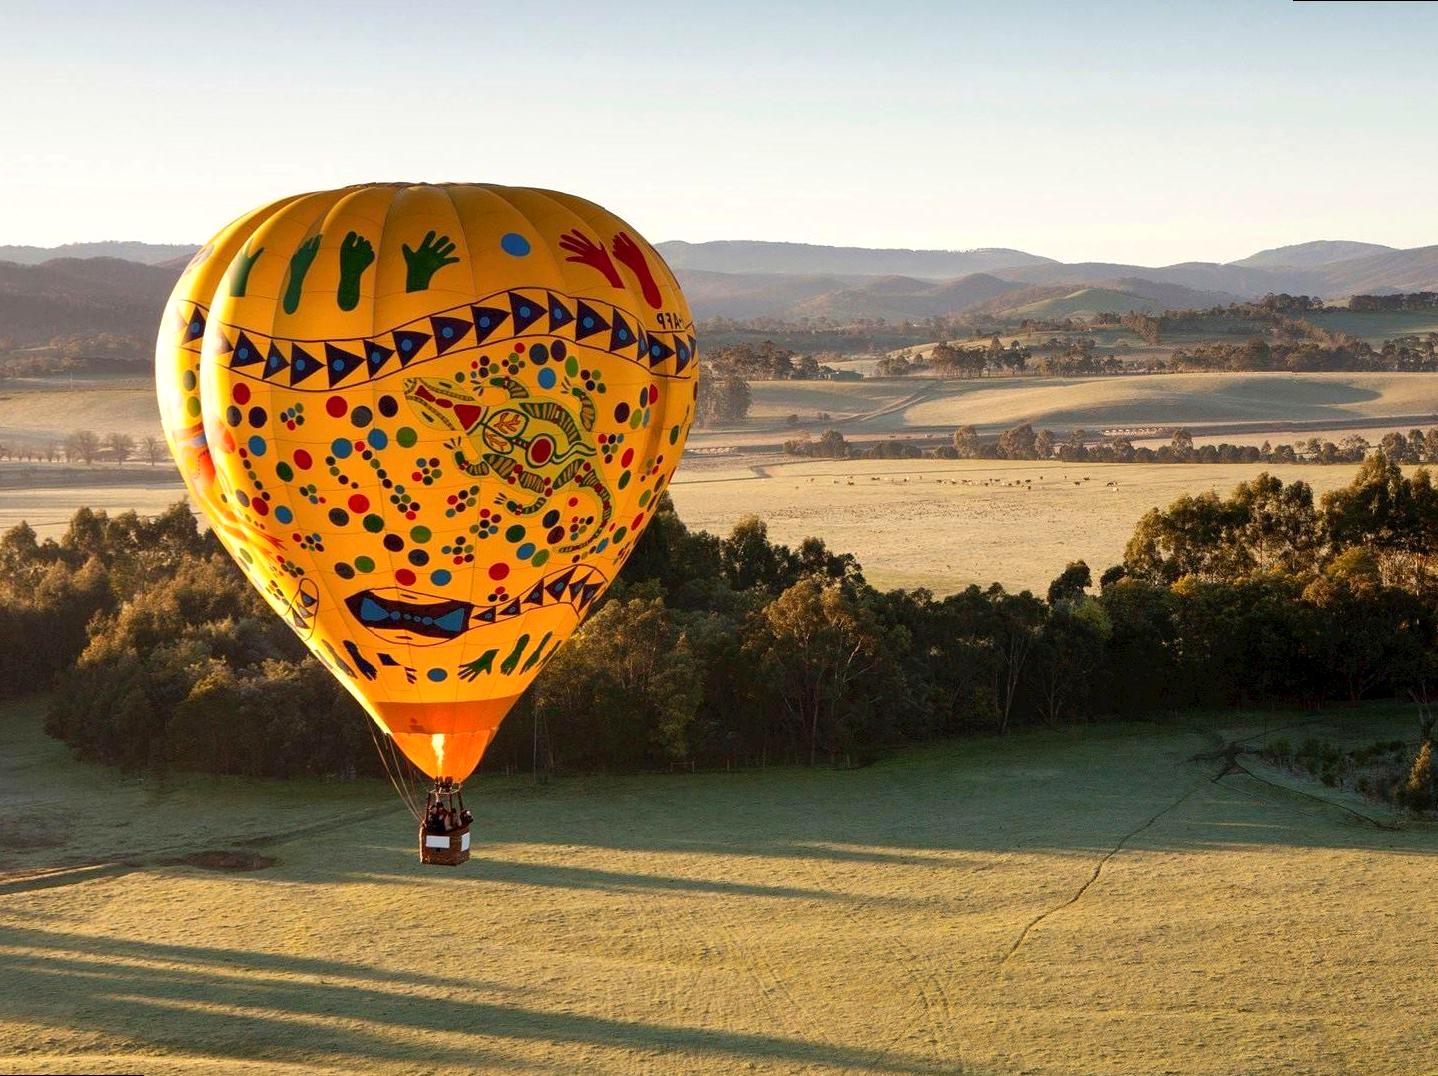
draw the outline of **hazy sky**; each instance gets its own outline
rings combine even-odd
[[[1438,243],[1438,63],[1438,9],[1426,4],[1291,4],[1280,0],[1174,3],[859,0],[812,3],[440,2],[73,2],[0,0],[0,147],[0,242],[46,244],[103,238],[198,242],[247,208],[286,193],[380,179],[492,181],[560,188],[604,203],[654,240],[756,238],[851,245],[959,248],[1012,246],[1071,261],[1233,260],[1265,247],[1317,238],[1359,239],[1406,247]]]

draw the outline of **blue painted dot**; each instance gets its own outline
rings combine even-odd
[[[488,328],[491,323],[491,319],[487,316],[485,316],[480,318],[478,323],[481,328]]]
[[[424,616],[420,622],[424,625],[428,626],[433,624],[433,617],[429,616]]]
[[[372,429],[368,434],[367,439],[370,446],[376,450],[383,450],[388,444],[388,438],[384,431],[379,429]]]
[[[441,331],[441,335],[448,339],[453,336],[454,331],[452,327],[446,326]]]
[[[529,559],[534,553],[537,547],[532,543],[526,542],[518,547],[515,554],[521,559]]]
[[[237,350],[237,355],[240,360],[244,360],[248,359],[250,353],[248,347],[242,347]]]
[[[629,338],[629,334],[627,330],[621,329],[618,334],[619,338],[622,340],[626,340]]]
[[[594,318],[587,316],[582,319],[583,328],[589,329],[592,328],[594,324]]]
[[[404,339],[400,341],[400,346],[401,350],[408,351],[412,349],[413,345],[413,341],[409,339]]]
[[[382,361],[382,356],[380,352],[376,350],[371,352],[369,357],[371,362],[378,363]]]
[[[651,355],[656,357],[659,356],[661,349],[659,344],[656,343],[651,345],[650,351]]]
[[[332,442],[331,449],[333,455],[339,459],[344,459],[349,457],[354,449],[351,442],[342,438],[337,438]]]
[[[529,318],[531,314],[530,308],[527,305],[520,307],[519,312],[520,317],[525,318]]]
[[[391,611],[389,614],[389,619],[392,621],[397,621],[401,619],[402,614],[398,611]]]
[[[528,240],[522,235],[512,232],[504,235],[500,241],[501,247],[506,253],[516,257],[524,257],[530,253],[531,246]]]
[[[293,521],[293,513],[287,506],[280,506],[275,509],[274,514],[277,521],[287,525]]]
[[[452,580],[452,576],[451,572],[445,569],[439,569],[431,573],[430,579],[433,584],[439,586],[447,585]]]
[[[200,331],[200,324],[198,320],[190,322],[190,332],[197,335]]]
[[[426,674],[428,679],[436,683],[444,681],[447,677],[447,671],[439,668],[431,668]]]
[[[343,369],[343,361],[339,359],[334,359],[331,364],[333,370],[340,371]]]
[[[596,548],[596,553],[601,553],[608,547],[609,539],[605,538],[600,542]]]
[[[251,437],[248,441],[248,447],[251,453],[256,456],[261,456],[265,455],[267,449],[267,445],[264,438],[257,435]]]
[[[552,389],[556,382],[556,376],[553,369],[545,368],[540,371],[538,375],[538,383],[545,389]]]

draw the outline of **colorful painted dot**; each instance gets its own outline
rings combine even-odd
[[[282,524],[289,525],[293,520],[293,513],[287,506],[279,506],[275,508],[275,518]]]
[[[348,403],[342,396],[332,396],[326,400],[326,411],[331,417],[338,418],[342,417],[348,412]]]
[[[375,564],[371,557],[361,555],[355,558],[355,568],[362,573],[368,573],[374,570]]]
[[[556,375],[552,369],[546,368],[539,372],[537,380],[541,387],[547,390],[552,389],[556,382]]]
[[[430,579],[433,584],[437,586],[443,586],[448,584],[452,579],[452,575],[450,571],[446,569],[438,569],[431,573]]]
[[[506,253],[515,257],[525,257],[531,252],[531,245],[527,238],[518,233],[511,232],[505,234],[500,241],[501,249]]]
[[[336,438],[331,445],[331,451],[334,456],[339,459],[346,459],[353,453],[353,447],[350,441],[344,438]]]
[[[388,446],[388,438],[384,431],[379,429],[372,429],[367,436],[367,441],[372,448],[377,451],[382,450]]]
[[[432,668],[427,671],[426,675],[429,680],[436,683],[444,681],[448,675],[447,671],[441,668]]]
[[[250,452],[256,456],[263,456],[266,452],[267,448],[267,444],[264,438],[257,435],[251,437],[247,443]]]
[[[488,571],[489,576],[492,580],[499,581],[507,578],[510,570],[506,563],[501,562],[491,565]]]
[[[412,447],[417,441],[417,435],[414,429],[407,427],[402,427],[396,433],[396,441],[401,447],[408,448]]]
[[[396,582],[402,586],[412,586],[416,579],[415,574],[407,568],[400,568],[395,571],[394,576]]]

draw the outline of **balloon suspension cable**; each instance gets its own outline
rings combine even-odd
[[[405,777],[404,764],[395,752],[393,739],[386,734],[382,745],[373,722],[367,721],[378,755],[388,777],[405,807],[418,823],[422,818],[422,812],[418,805],[416,796],[410,784],[411,778]]]

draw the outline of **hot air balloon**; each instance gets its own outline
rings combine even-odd
[[[407,758],[448,797],[475,768],[508,710],[604,593],[635,546],[680,458],[694,411],[698,369],[693,322],[679,286],[659,255],[622,220],[583,199],[551,191],[486,185],[371,184],[286,198],[245,215],[217,234],[193,257],[170,298],[157,343],[157,387],[165,435],[196,505],[247,576]]]

